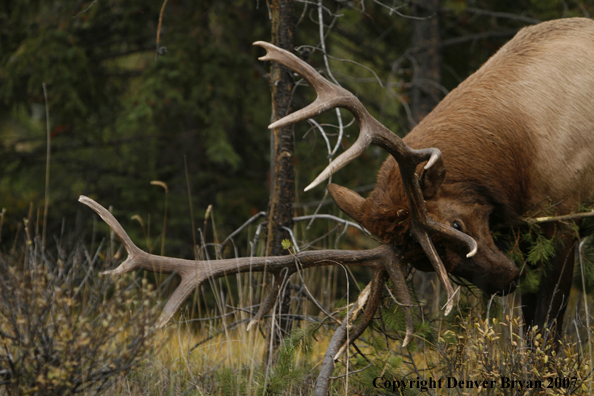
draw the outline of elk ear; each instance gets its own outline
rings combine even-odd
[[[359,223],[363,225],[363,207],[366,200],[357,193],[347,188],[332,183],[328,185],[328,190],[336,203],[342,211]]]
[[[433,166],[427,170],[423,170],[420,181],[420,185],[423,195],[424,199],[429,199],[434,196],[445,178],[446,172],[445,167],[439,167]]]

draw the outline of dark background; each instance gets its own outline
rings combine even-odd
[[[159,245],[165,201],[164,189],[149,183],[156,179],[168,185],[167,255],[192,257],[192,230],[188,189],[189,184],[196,227],[202,227],[207,206],[212,205],[216,231],[208,225],[205,240],[221,240],[251,216],[267,208],[270,171],[270,93],[266,76],[270,66],[256,59],[265,52],[251,45],[255,40],[270,40],[270,24],[266,1],[218,1],[169,0],[164,12],[159,41],[168,51],[155,61],[156,35],[162,1],[128,0],[85,1],[47,0],[3,0],[0,5],[0,208],[6,208],[0,246],[9,249],[24,218],[29,217],[36,228],[42,227],[46,164],[46,109],[42,83],[46,83],[51,135],[50,198],[47,226],[48,236],[88,232],[94,215],[76,200],[83,193],[112,208],[134,239],[143,241],[149,231],[152,251]],[[371,112],[397,134],[404,135],[445,93],[459,84],[523,26],[560,17],[587,16],[594,12],[593,1],[522,0],[385,2],[324,1],[325,42],[333,74],[342,85],[356,93]],[[302,189],[328,164],[326,144],[318,132],[304,122],[295,128],[296,214],[311,214],[323,195],[323,186],[304,194]],[[320,51],[312,51],[320,43],[317,4],[295,2],[297,25],[294,42],[301,56],[317,68],[325,67]],[[372,147],[361,158],[338,173],[332,180],[349,187],[368,191],[386,154]],[[310,88],[301,85],[294,93],[293,108],[301,108],[316,97]],[[341,145],[348,147],[358,135],[354,125]],[[333,112],[317,122],[337,124]],[[321,211],[340,214],[334,205],[326,205]],[[129,219],[136,214],[143,218],[144,230],[138,221]],[[238,250],[245,251],[247,243],[238,243]],[[352,118],[344,111],[345,124]]]

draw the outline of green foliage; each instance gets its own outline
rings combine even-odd
[[[538,290],[542,274],[540,268],[535,268],[528,266],[524,266],[524,277],[520,286],[523,293],[534,293]]]
[[[403,311],[396,303],[393,306],[387,309],[382,310],[382,318],[385,324],[387,329],[396,332],[401,332],[405,330],[405,321]]]
[[[287,250],[291,248],[292,246],[291,240],[285,239],[281,241],[282,245],[282,248],[285,250]]]
[[[263,382],[263,388],[258,390],[257,394],[274,395],[284,394],[287,390],[294,386],[300,387],[300,382],[302,382],[307,373],[304,368],[296,364],[297,354],[300,353],[304,359],[310,357],[313,350],[314,335],[318,332],[319,326],[314,325],[312,326],[300,327],[294,328],[289,336],[284,338],[282,343],[278,351],[278,356],[275,362],[271,368],[269,376]]]
[[[536,236],[532,241],[528,236],[524,239],[532,243],[528,251],[527,262],[533,265],[536,265],[542,262],[546,262],[555,255],[555,243],[547,238],[543,235],[537,231]]]
[[[247,379],[245,376],[237,375],[237,373],[229,368],[223,368],[220,370],[218,370],[215,376],[217,385],[219,389],[219,394],[224,395],[238,395],[247,394],[246,389],[247,385]]]
[[[415,329],[415,336],[424,340],[428,342],[433,342],[435,339],[435,330],[428,321],[421,321]]]
[[[257,393],[271,396],[284,394],[286,390],[302,381],[305,373],[301,368],[296,365],[296,354],[299,349],[305,352],[306,356],[311,349],[311,333],[302,329],[295,329],[290,336],[284,339],[282,344],[279,349],[277,361],[270,370],[270,374],[263,383],[263,389],[258,391]]]
[[[565,232],[578,232],[570,227],[563,227],[551,236],[546,236],[543,229],[537,225],[533,225],[526,227],[517,229],[513,232],[519,233],[519,238],[520,244],[515,244],[510,250],[509,255],[522,269],[523,278],[519,289],[524,293],[532,293],[538,290],[541,278],[546,271],[550,270],[549,260],[554,257],[559,246],[562,241],[558,234]],[[521,252],[528,253],[524,256]],[[520,249],[521,245],[522,251]]]
[[[43,3],[9,0],[0,5],[0,121],[0,166],[3,170],[0,193],[8,210],[8,231],[14,231],[19,220],[25,217],[29,202],[41,203],[45,174],[45,101],[41,83],[47,84],[52,154],[50,177],[51,221],[63,217],[73,223],[77,212],[76,198],[83,193],[112,204],[126,213],[162,213],[156,191],[148,187],[151,180],[164,180],[171,188],[171,215],[185,220],[182,229],[190,227],[184,155],[187,159],[189,177],[196,208],[212,204],[226,208],[220,217],[230,228],[241,224],[253,209],[265,207],[267,196],[265,184],[267,168],[270,96],[266,82],[262,78],[264,67],[255,70],[257,51],[250,45],[253,41],[267,37],[266,25],[255,21],[266,18],[266,9],[249,2],[234,2],[232,7],[219,2],[201,3],[186,1],[170,3],[166,9],[160,43],[168,48],[167,54],[154,61],[156,26],[161,4],[130,0],[115,0],[95,2],[84,7],[78,2],[58,0]],[[168,235],[173,241],[188,232],[175,228]],[[242,203],[224,192],[231,189],[241,193]],[[253,181],[258,181],[259,188],[253,188]],[[250,33],[237,35],[237,30]],[[185,252],[193,254],[191,246]]]
[[[297,355],[301,354],[302,358],[309,358],[313,350],[314,335],[318,330],[318,326],[310,326],[305,328],[297,327],[293,329],[289,336],[285,337],[277,352],[276,359],[267,371],[265,366],[255,373],[251,373],[247,368],[239,373],[228,368],[218,369],[215,375],[218,394],[225,395],[249,394],[273,396],[286,394],[293,387],[299,389],[308,373],[303,367],[297,364]]]

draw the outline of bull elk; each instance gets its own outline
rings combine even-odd
[[[405,313],[406,331],[403,346],[410,341],[412,334],[412,301],[402,270],[408,263],[422,270],[435,270],[448,296],[446,315],[452,308],[454,292],[448,278],[448,273],[465,278],[488,293],[505,293],[514,290],[520,270],[495,244],[491,230],[517,225],[526,212],[550,203],[557,216],[577,211],[579,204],[594,196],[594,21],[582,18],[546,22],[522,30],[471,76],[446,96],[444,100],[402,140],[372,117],[353,94],[327,81],[310,66],[289,52],[264,42],[254,43],[268,51],[260,60],[280,62],[306,79],[319,95],[311,105],[273,123],[270,128],[296,123],[337,107],[349,109],[361,127],[357,142],[329,165],[306,190],[313,188],[353,160],[373,143],[391,154],[380,169],[375,190],[365,199],[349,189],[332,184],[327,187],[339,208],[384,242],[380,247],[365,251],[330,250],[303,252],[293,256],[230,259],[211,261],[184,260],[148,254],[135,246],[115,218],[105,208],[83,195],[79,200],[94,209],[115,232],[127,251],[128,258],[109,274],[122,274],[136,269],[179,274],[182,280],[162,311],[158,326],[166,324],[187,297],[204,281],[234,273],[266,270],[276,277],[269,294],[250,323],[248,329],[272,308],[284,281],[301,268],[338,264],[366,266],[374,271],[362,319],[346,340],[346,333],[340,336],[337,345],[353,341],[366,329],[379,305],[385,280],[390,279],[396,296]],[[564,224],[548,224],[542,227],[548,237],[563,230],[562,240],[537,293],[523,296],[525,322],[541,325],[556,323],[560,327],[570,287],[576,237]]]

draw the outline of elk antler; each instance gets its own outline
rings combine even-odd
[[[118,275],[139,269],[161,273],[176,273],[181,276],[181,282],[164,307],[157,323],[157,327],[162,327],[167,323],[190,294],[208,279],[214,279],[235,273],[246,272],[268,272],[274,274],[274,283],[269,294],[261,305],[258,312],[248,325],[248,330],[273,307],[284,280],[299,269],[327,265],[358,265],[368,267],[374,271],[369,300],[364,310],[362,320],[353,331],[348,342],[353,342],[369,325],[381,301],[381,292],[386,278],[392,279],[393,291],[404,309],[406,330],[403,346],[407,345],[413,334],[412,300],[405,281],[403,266],[396,253],[390,246],[384,245],[374,249],[361,251],[327,250],[301,252],[295,255],[256,258],[250,257],[216,260],[187,260],[160,256],[144,252],[133,243],[121,225],[109,211],[95,201],[85,196],[80,196],[79,201],[94,210],[112,229],[128,253],[128,258],[115,269],[102,273]]]
[[[336,107],[341,107],[350,111],[360,125],[360,132],[357,141],[346,151],[328,165],[325,169],[304,191],[309,191],[360,155],[372,144],[381,147],[394,157],[398,164],[410,206],[412,220],[411,233],[423,248],[447,293],[448,299],[445,308],[445,315],[449,314],[453,306],[454,291],[447,276],[447,272],[433,244],[429,234],[439,234],[451,240],[456,240],[468,246],[469,250],[467,257],[471,257],[477,252],[477,245],[473,238],[449,226],[434,221],[427,212],[419,183],[419,179],[415,171],[418,164],[427,161],[423,169],[436,168],[435,173],[445,173],[440,151],[436,148],[412,149],[396,135],[372,116],[352,93],[326,80],[316,70],[293,54],[266,42],[258,41],[253,44],[265,49],[268,54],[258,59],[264,61],[275,61],[283,64],[305,78],[316,91],[318,95],[315,101],[306,107],[287,116],[271,124],[269,128],[276,128],[304,120]]]

